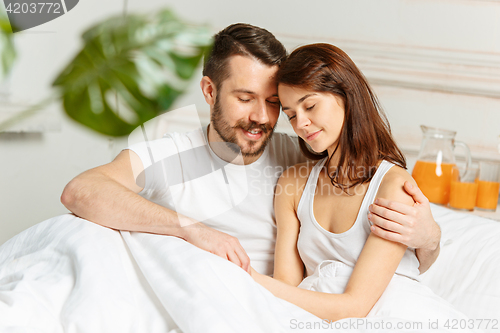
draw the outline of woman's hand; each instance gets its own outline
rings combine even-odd
[[[251,277],[255,279],[259,273],[258,273],[253,269],[254,268],[250,266],[250,273]]]
[[[254,281],[266,287],[265,280],[268,279],[272,279],[272,278],[265,275],[259,273],[253,269],[254,268],[250,266],[250,272],[249,272]]]

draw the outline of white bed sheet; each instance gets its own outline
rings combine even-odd
[[[334,325],[327,325],[314,316],[291,304],[276,298],[236,266],[174,237],[115,231],[67,214],[44,221],[18,235],[0,247],[0,332],[93,332],[139,332],[283,332],[312,331],[386,332],[389,321],[394,326],[405,321],[396,318],[384,318],[384,327],[380,319],[346,319]],[[442,250],[438,261],[423,277],[423,282],[473,320],[500,318],[500,223],[464,214],[460,214],[435,205],[432,212],[442,228]],[[412,332],[435,331],[425,327],[406,328],[397,331]],[[474,328],[485,329],[485,323],[475,322]],[[310,330],[300,328],[316,327]]]
[[[435,263],[425,274],[421,275],[423,283],[430,287],[433,291],[451,303],[470,318],[476,320],[476,328],[480,319],[492,320],[498,323],[492,330],[492,324],[484,331],[500,332],[500,222],[483,218],[467,213],[461,213],[432,204],[432,214],[442,229],[441,252]],[[486,323],[483,321],[481,328],[485,328]]]

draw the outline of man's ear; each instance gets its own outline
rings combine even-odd
[[[214,82],[207,76],[205,76],[201,79],[200,84],[200,86],[203,94],[207,103],[212,106],[215,104],[216,96],[216,90]]]

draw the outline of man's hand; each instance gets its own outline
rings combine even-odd
[[[438,247],[441,235],[440,228],[434,220],[430,208],[429,201],[423,194],[418,187],[414,186],[409,182],[405,182],[404,187],[407,193],[413,197],[415,203],[412,207],[404,204],[383,199],[378,199],[370,207],[369,219],[374,225],[370,228],[373,233],[382,238],[407,245],[408,247],[433,251]]]
[[[199,222],[184,227],[187,231],[184,237],[186,241],[200,248],[230,261],[237,265],[250,274],[250,259],[241,245],[238,239],[225,233],[206,226]]]

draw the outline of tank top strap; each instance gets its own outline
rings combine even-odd
[[[308,212],[310,203],[311,203],[315,193],[316,188],[319,175],[324,165],[328,158],[329,157],[325,157],[325,158],[317,163],[312,169],[310,173],[300,200],[297,209],[297,216],[301,216],[302,212]]]
[[[374,200],[383,179],[386,174],[389,170],[394,164],[385,160],[382,160],[375,173],[371,181],[362,203],[362,207],[359,209],[361,210],[373,203]]]

